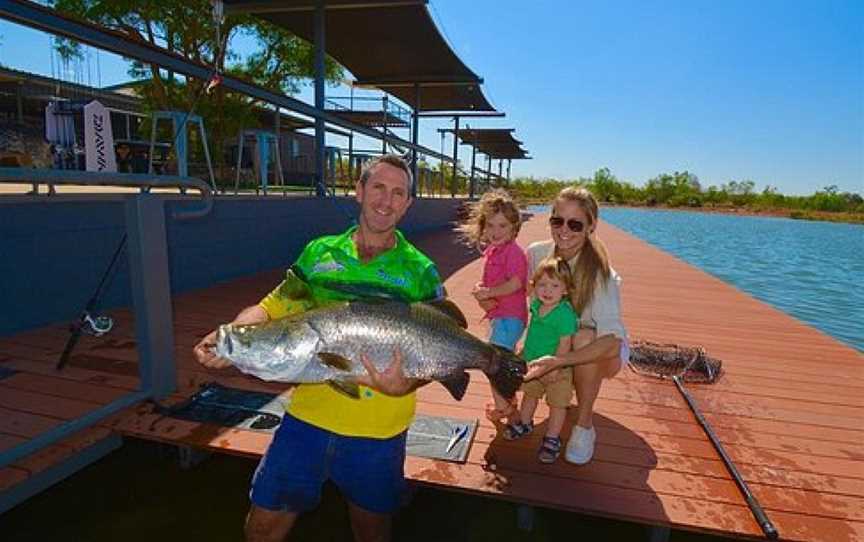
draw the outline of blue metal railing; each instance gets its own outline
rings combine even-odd
[[[174,391],[176,375],[173,353],[173,319],[171,305],[164,197],[147,192],[129,195],[126,199],[126,220],[127,244],[139,359],[140,389],[129,393],[76,419],[67,421],[27,442],[0,452],[0,469],[14,462],[96,423],[117,412],[146,399],[163,397]],[[199,190],[204,203],[199,209],[177,209],[172,216],[177,220],[200,218],[209,213],[213,206],[211,189],[207,184],[197,178],[158,175],[105,173],[51,170],[31,170],[20,168],[0,168],[0,183],[44,183],[58,185],[118,186],[146,189],[157,187],[189,188]]]

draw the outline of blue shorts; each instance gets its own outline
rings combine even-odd
[[[357,506],[373,513],[386,514],[395,512],[402,502],[405,493],[404,466],[406,443],[406,431],[390,439],[378,439],[341,436],[302,421],[286,413],[266,453],[262,458],[253,477],[250,499],[257,506],[271,511],[303,512],[315,508],[320,502],[322,486],[328,478],[337,485],[346,499]]]
[[[493,318],[491,321],[491,332],[489,340],[490,343],[506,348],[513,351],[524,330],[525,324],[521,319],[508,317],[509,318]]]

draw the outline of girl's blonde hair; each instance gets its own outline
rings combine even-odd
[[[592,300],[595,287],[599,279],[605,284],[611,275],[608,252],[605,246],[594,231],[598,219],[599,207],[596,199],[592,193],[585,188],[577,187],[567,187],[560,191],[555,200],[553,206],[561,202],[576,203],[587,216],[589,223],[585,225],[586,231],[586,240],[571,271],[573,272],[573,288],[571,292],[571,302],[575,310],[581,313]]]
[[[541,261],[538,265],[531,278],[530,283],[532,288],[536,288],[537,282],[544,276],[560,281],[565,286],[565,295],[569,296],[573,293],[574,286],[570,269],[566,261],[562,258],[555,256],[550,256]]]
[[[481,247],[488,217],[500,213],[511,223],[514,229],[514,239],[521,227],[521,214],[517,205],[506,191],[499,189],[495,189],[484,194],[479,201],[471,205],[468,218],[465,224],[459,228],[466,242],[473,245]]]

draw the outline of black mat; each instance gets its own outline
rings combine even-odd
[[[215,383],[209,383],[202,386],[201,390],[184,402],[171,407],[157,407],[160,413],[166,416],[198,422],[271,433],[277,428],[285,411],[286,400],[276,394],[231,388]],[[476,418],[469,420],[420,415],[416,415],[407,435],[407,455],[459,462],[465,462],[478,426]]]
[[[284,412],[284,404],[277,394],[244,390],[228,387],[215,383],[207,383],[195,394],[186,401],[171,407],[159,407],[160,413],[166,416],[192,421],[245,429],[269,432],[275,431]]]

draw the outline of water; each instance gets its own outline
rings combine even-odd
[[[864,352],[864,226],[848,224],[795,220],[783,218],[624,208],[602,208],[601,219],[662,249],[860,350]]]

